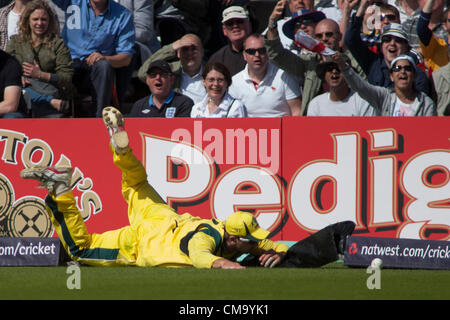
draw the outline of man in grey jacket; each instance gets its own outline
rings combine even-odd
[[[408,55],[400,55],[391,62],[390,69],[390,76],[391,80],[394,84],[394,88],[390,89],[373,85],[364,80],[352,70],[342,57],[339,52],[332,56],[332,60],[337,63],[343,74],[346,81],[350,88],[358,93],[361,97],[369,102],[371,106],[375,108],[381,116],[433,116],[437,115],[436,106],[432,99],[422,92],[417,91],[414,85],[416,74],[416,65],[414,60]]]

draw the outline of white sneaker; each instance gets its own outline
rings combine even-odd
[[[48,189],[50,193],[53,193],[57,196],[65,193],[69,191],[71,182],[73,169],[70,167],[50,167],[37,166],[24,169],[20,172],[20,176],[24,179],[31,179],[36,180],[40,182],[44,188]]]
[[[102,116],[111,138],[111,143],[114,148],[118,154],[122,154],[126,153],[129,149],[129,139],[124,127],[124,120],[122,115],[120,111],[113,107],[109,106],[104,108],[102,112]]]

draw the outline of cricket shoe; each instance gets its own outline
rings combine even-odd
[[[124,120],[122,115],[120,111],[114,107],[108,106],[110,107],[105,107],[102,111],[103,120],[108,130],[111,139],[111,143],[115,150],[118,154],[122,154],[126,153],[129,149],[129,139],[124,127]]]
[[[31,179],[39,181],[43,187],[49,190],[49,192],[54,194],[57,196],[65,193],[70,191],[70,187],[72,176],[73,169],[70,167],[52,167],[37,166],[24,169],[20,172],[21,178],[26,179]]]

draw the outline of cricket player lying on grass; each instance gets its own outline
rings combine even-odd
[[[165,203],[155,190],[148,184],[146,171],[140,161],[132,153],[121,113],[113,107],[108,107],[103,110],[103,118],[111,137],[110,145],[115,165],[122,171],[122,194],[128,205],[129,226],[99,234],[89,234],[75,201],[70,185],[72,174],[72,167],[30,167],[21,171],[21,178],[38,180],[50,191],[45,200],[47,212],[64,247],[72,259],[84,264],[103,266],[148,266],[209,268],[240,269],[246,266],[283,267],[295,267],[320,266],[338,259],[338,254],[342,254],[345,237],[353,232],[354,222],[344,222],[329,226],[289,248],[286,244],[273,242],[267,238],[269,232],[261,228],[252,214],[240,211],[233,213],[224,221],[202,219],[186,213],[180,215]],[[235,260],[244,253],[249,253],[248,257],[240,264]]]

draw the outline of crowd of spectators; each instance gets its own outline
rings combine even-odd
[[[254,4],[264,1],[240,0],[0,0],[0,118],[24,118],[101,117],[103,107],[116,106],[128,117],[268,117],[295,116],[450,116],[450,13],[449,0],[264,0],[272,4],[267,16],[259,16]],[[302,41],[317,43],[316,49],[306,46]]]

